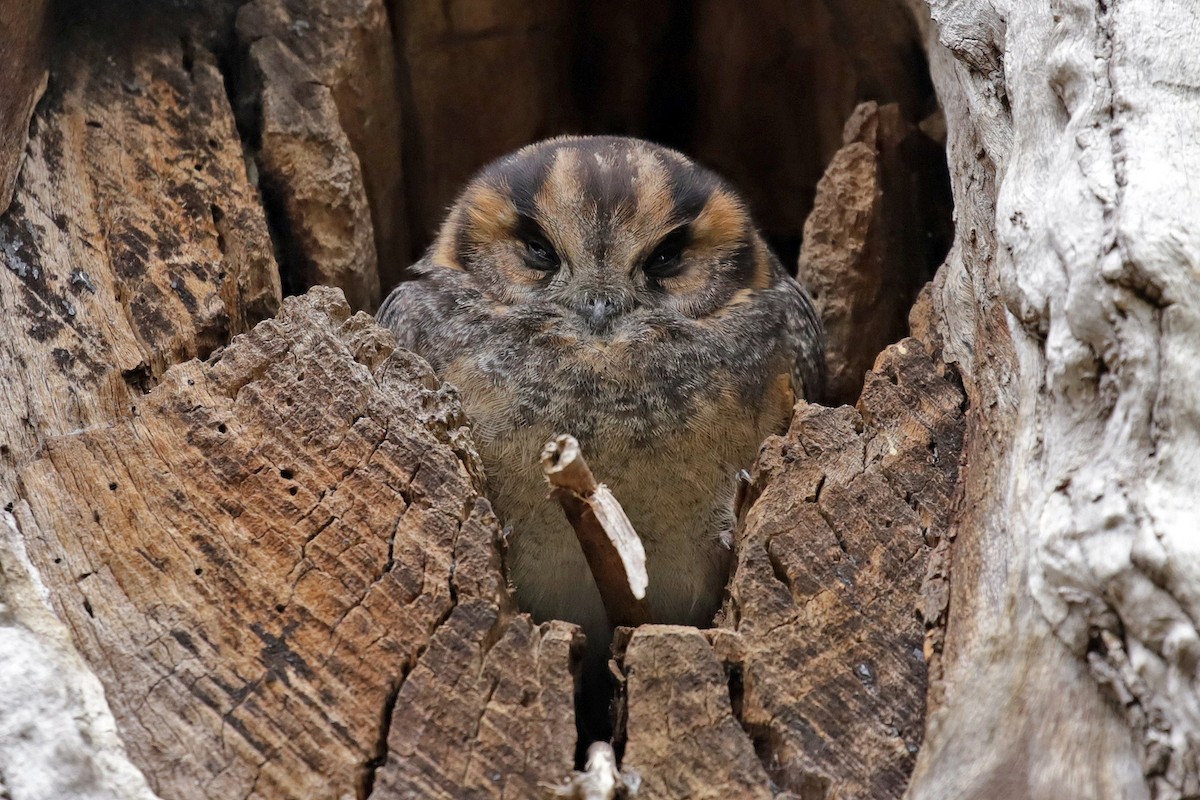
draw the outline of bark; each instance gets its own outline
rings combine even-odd
[[[0,344],[0,379],[4,400],[0,417],[0,496],[6,504],[14,499],[15,472],[49,436],[126,417],[170,364],[210,352],[278,309],[279,280],[260,200],[246,173],[238,136],[215,58],[208,51],[189,47],[176,36],[156,38],[136,49],[121,49],[104,37],[80,37],[64,50],[70,54],[56,67],[56,78],[30,122],[32,132],[11,206],[0,222]],[[102,72],[92,68],[98,60],[108,65]]]
[[[923,167],[944,158],[940,147],[903,117],[898,104],[863,103],[848,119],[843,133],[844,146],[835,153],[817,186],[813,211],[806,220],[797,276],[810,292],[826,329],[827,384],[822,398],[827,404],[854,403],[863,389],[863,377],[883,347],[904,337],[908,330],[908,312],[922,286],[933,277],[933,267],[944,252],[949,233],[949,199],[937,173]]]
[[[946,113],[958,221],[955,245],[933,293],[949,358],[960,364],[970,401],[963,512],[955,520],[945,652],[932,671],[930,731],[909,793],[911,797],[1186,797],[1198,792],[1194,585],[1195,453],[1195,227],[1184,217],[1196,194],[1188,178],[1200,160],[1190,121],[1197,113],[1195,61],[1179,56],[1200,37],[1194,13],[1184,5],[1074,4],[1055,10],[1019,4],[933,3],[932,70]]]
[[[242,66],[237,78],[237,97],[243,122],[256,144],[257,161],[288,263],[285,270],[295,291],[316,284],[342,287],[353,308],[372,310],[380,300],[381,281],[389,287],[400,278],[408,248],[401,182],[400,120],[395,59],[383,0],[345,0],[330,12],[304,0],[254,0],[238,10],[236,46]]]

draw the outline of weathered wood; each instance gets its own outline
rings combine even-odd
[[[948,244],[950,235],[948,190],[931,164],[944,157],[939,147],[902,116],[899,106],[864,103],[847,120],[843,134],[844,145],[832,158],[817,186],[814,208],[806,220],[797,276],[809,291],[826,330],[827,381],[822,401],[830,405],[855,402],[862,388],[863,378],[882,349],[907,333],[906,316],[919,290],[931,277]]]
[[[364,315],[352,316],[338,292],[324,289],[285,303],[282,312],[207,361],[177,365],[141,403],[133,420],[48,441],[44,457],[22,470],[18,518],[34,564],[85,657],[100,676],[131,757],[159,793],[172,797],[240,796],[260,798],[338,796],[369,786],[386,744],[391,702],[409,672],[418,677],[419,657],[446,616],[497,615],[504,588],[492,539],[499,534],[485,504],[476,503],[479,468],[458,403],[417,357],[394,349],[394,339]],[[517,676],[524,682],[508,695],[467,698],[466,703],[511,702],[517,741],[536,743],[541,730],[571,730],[570,636],[540,633],[520,617],[494,648],[498,665],[542,652],[541,668]],[[547,780],[570,764],[571,737],[558,756],[539,751],[525,758]],[[551,699],[525,706],[522,688],[538,684],[544,678]],[[405,695],[395,701],[399,719],[430,709],[410,710]],[[476,762],[486,776],[496,768],[484,753]],[[455,608],[458,581],[471,601]]]
[[[340,286],[355,309],[373,310],[380,300],[380,287],[395,284],[408,262],[408,241],[401,182],[401,132],[396,63],[384,0],[340,0],[334,4],[309,0],[255,0],[239,9],[236,30],[243,65],[236,78],[241,116],[250,133],[269,206],[283,247],[293,291],[319,284]]]
[[[644,547],[626,514],[613,494],[606,486],[597,483],[582,455],[578,441],[566,434],[547,443],[541,455],[543,469],[554,498],[559,502],[578,539],[602,599],[611,626],[637,626],[651,621],[650,609],[645,599],[648,580]]]
[[[617,661],[624,679],[626,743],[622,765],[642,777],[639,797],[712,799],[731,797],[768,800],[773,796],[769,776],[755,754],[753,744],[740,727],[731,707],[728,680],[720,662],[702,633],[689,627],[650,625],[635,629],[625,645],[618,644]]]
[[[497,612],[495,604],[459,598],[458,605],[432,638],[429,647],[401,688],[389,736],[387,763],[381,768],[373,797],[381,800],[417,797],[474,800],[541,796],[540,784],[556,781],[570,773],[575,749],[574,693],[576,672],[584,641],[576,627],[559,621],[534,626],[526,615]]]
[[[858,409],[800,406],[787,436],[768,440],[756,466],[751,493],[761,492],[738,533],[736,565],[724,620],[741,638],[729,655],[741,717],[776,785],[803,796],[900,797],[922,736],[925,683],[921,624],[915,612],[931,544],[946,532],[962,434],[961,391],[941,377],[919,343],[909,338],[883,352],[867,380]]]
[[[16,467],[31,457],[45,437],[130,415],[142,395],[171,363],[209,352],[278,308],[279,284],[259,197],[247,178],[237,133],[214,56],[187,46],[175,35],[152,41],[121,45],[83,39],[64,60],[33,120],[33,133],[11,207],[0,219],[0,409],[0,500],[12,502]]]
[[[4,76],[0,86],[0,215],[6,211],[12,198],[21,164],[24,158],[30,120],[34,107],[44,90],[48,73],[48,32],[51,8],[49,0],[0,0],[0,75]]]
[[[75,649],[70,631],[55,614],[37,572],[29,560],[23,537],[10,513],[0,511],[0,686],[5,687],[0,693],[0,796],[13,800],[85,800],[102,797],[117,800],[156,800],[143,775],[131,764],[120,739],[100,681]]]
[[[331,19],[301,0],[247,4],[241,46],[263,89],[222,74],[203,40],[147,25],[130,37],[83,36],[57,71],[30,127],[0,112],[0,176],[12,176],[12,133],[32,132],[13,203],[0,225],[0,485],[29,555],[0,554],[0,636],[17,636],[30,695],[7,694],[0,724],[34,712],[46,726],[0,758],[7,779],[58,735],[96,775],[145,797],[73,646],[100,679],[130,759],[165,796],[529,796],[570,769],[576,632],[561,625],[534,626],[512,609],[497,562],[497,527],[478,495],[473,455],[450,397],[367,323],[319,292],[207,363],[170,364],[212,351],[275,310],[279,292],[253,169],[247,174],[224,88],[260,107],[262,172],[281,182],[295,172],[292,201],[272,208],[283,251],[302,242],[283,222],[313,220],[310,252],[328,247],[355,270],[383,251],[401,151],[413,165],[414,226],[427,233],[462,178],[489,157],[627,98],[620,75],[648,76],[611,129],[663,134],[746,186],[785,245],[858,92],[899,100],[906,120],[920,119],[925,95],[897,66],[919,62],[895,7],[864,15],[856,4],[668,4],[631,34],[638,3],[588,12],[641,54],[627,69],[567,77],[581,29],[568,4],[393,3],[399,82],[393,91],[379,3],[337,3],[359,17]],[[620,658],[628,695],[626,760],[648,773],[646,794],[897,796],[920,738],[922,608],[931,708],[911,797],[1187,797],[1200,793],[1195,567],[1197,370],[1195,164],[1197,22],[1186,4],[1025,4],[935,0],[929,47],[953,162],[958,237],[913,332],[956,367],[970,400],[961,494],[951,494],[962,423],[953,375],[931,365],[911,341],[889,351],[867,383],[858,410],[803,407],[791,432],[764,449],[740,529],[730,603],[719,631],[640,629]],[[41,580],[71,638],[26,601]],[[413,107],[401,145],[398,130],[392,91]],[[53,696],[40,660],[63,670],[64,696]],[[10,84],[19,110],[33,102],[27,75]]]
[[[908,795],[913,798],[1181,798],[1200,793],[1200,711],[1197,699],[1196,519],[1200,517],[1197,429],[1197,315],[1200,299],[1195,276],[1198,143],[1192,122],[1200,112],[1196,61],[1186,57],[1200,42],[1200,22],[1189,4],[1079,3],[1057,6],[934,1],[930,47],[933,76],[945,107],[957,219],[956,243],[932,293],[948,358],[959,364],[970,401],[963,505],[952,532],[945,645],[932,690],[928,733]]]
[[[518,615],[502,574],[498,523],[482,497],[454,542],[453,588],[456,605],[434,634],[398,693],[387,741],[387,756],[378,773],[372,798],[501,798],[538,796],[538,783],[554,780],[570,772],[575,744],[574,697],[583,639],[576,627],[559,621],[535,626],[526,615]]]
[[[626,687],[625,766],[639,771],[652,798],[770,796],[781,790],[799,797],[887,798],[902,795],[923,733],[925,677],[921,622],[917,615],[930,547],[947,532],[963,434],[962,391],[942,374],[918,341],[908,338],[885,351],[868,377],[858,409],[801,405],[786,437],[769,438],[756,462],[748,499],[753,502],[738,527],[730,598],[708,643],[684,629],[645,627],[636,630],[620,663]]]

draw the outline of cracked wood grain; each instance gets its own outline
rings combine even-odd
[[[335,4],[305,0],[254,0],[237,10],[236,33],[241,68],[231,76],[242,122],[255,156],[275,234],[281,245],[285,278],[294,292],[316,285],[339,286],[354,309],[372,311],[379,301],[381,286],[388,289],[400,278],[409,256],[401,177],[402,140],[397,67],[384,0],[340,0]]]
[[[773,797],[769,776],[755,754],[754,745],[741,729],[731,707],[727,677],[722,664],[702,632],[690,627],[646,625],[625,634],[615,648],[623,683],[625,748],[622,766],[642,777],[638,796],[654,798],[693,798],[700,800],[732,797],[767,800]]]
[[[930,598],[945,608],[944,652],[930,699],[935,705],[909,797],[1062,797],[1127,798],[1181,798],[1200,793],[1200,709],[1197,705],[1197,568],[1193,557],[1197,514],[1197,317],[1195,180],[1200,151],[1191,121],[1200,111],[1196,63],[1179,57],[1200,43],[1200,21],[1188,4],[1082,3],[1053,6],[933,1],[929,39],[932,73],[945,109],[958,225],[955,244],[931,295],[948,359],[958,362],[970,400],[963,506],[944,568],[951,578],[948,598]]]
[[[403,351],[366,315],[353,316],[337,290],[321,289],[285,302],[282,312],[208,359],[175,366],[141,402],[134,418],[47,441],[42,457],[22,470],[16,515],[31,558],[82,654],[99,676],[131,758],[161,796],[276,798],[339,795],[371,785],[385,754],[379,722],[393,702],[390,738],[412,736],[406,720],[430,706],[412,704],[428,662],[447,638],[477,635],[487,640],[496,685],[482,697],[463,693],[461,704],[504,719],[500,727],[537,749],[512,757],[507,734],[497,737],[498,756],[483,748],[471,762],[486,775],[525,763],[531,780],[558,777],[573,748],[573,631],[533,626],[512,608],[499,567],[496,521],[477,492],[482,478],[458,402],[420,359]],[[525,658],[532,667],[505,683],[509,663]],[[446,746],[427,737],[404,752]],[[469,738],[486,743],[483,725]]]
[[[738,716],[774,784],[802,796],[901,797],[921,741],[924,718],[925,664],[922,651],[923,627],[917,614],[931,546],[947,532],[963,434],[961,389],[941,374],[920,342],[907,338],[884,351],[867,377],[857,409],[800,405],[787,436],[768,439],[755,466],[750,491],[755,500],[739,528],[735,545],[737,558],[723,624],[736,634],[713,639],[729,669]]]
[[[905,789],[924,724],[925,663],[922,651],[924,628],[919,617],[931,546],[947,534],[963,436],[962,393],[952,376],[936,365],[920,341],[909,338],[886,349],[868,375],[858,407],[825,408],[800,403],[787,435],[767,439],[756,463],[735,537],[736,563],[718,627],[704,636],[694,630],[647,625],[618,640],[618,659],[623,685],[624,766],[639,772],[651,797],[900,797]]]

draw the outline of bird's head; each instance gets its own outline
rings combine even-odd
[[[594,335],[605,335],[642,311],[697,320],[713,314],[747,293],[770,286],[783,272],[753,224],[745,203],[724,181],[677,152],[642,140],[620,137],[564,137],[537,142],[492,163],[476,175],[456,201],[430,251],[429,268],[466,271],[478,289],[500,305],[535,305],[560,313],[564,321]]]

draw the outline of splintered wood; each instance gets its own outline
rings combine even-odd
[[[91,39],[66,47],[46,95],[28,127],[30,134],[11,205],[0,222],[0,507],[15,499],[16,471],[35,455],[48,437],[130,416],[145,391],[156,384],[169,365],[209,353],[279,309],[280,281],[259,193],[248,176],[218,60],[202,46],[188,51],[179,35],[160,30],[148,43],[122,48]]]
[[[584,459],[578,442],[574,437],[562,435],[547,443],[541,457],[544,473],[569,522],[575,531],[596,583],[612,626],[637,626],[651,621],[645,594],[648,583],[645,552],[640,539],[616,498],[606,486],[597,483]]]

